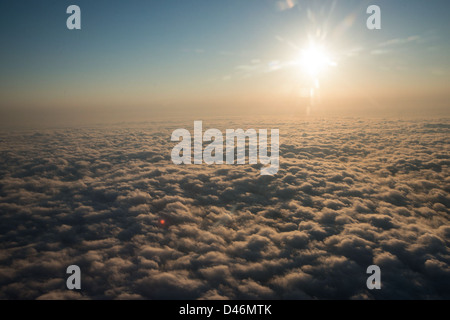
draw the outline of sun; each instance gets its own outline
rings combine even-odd
[[[317,78],[327,67],[337,65],[332,60],[327,52],[323,46],[319,46],[314,44],[311,44],[306,48],[300,51],[299,63],[303,71],[310,75],[312,77]]]

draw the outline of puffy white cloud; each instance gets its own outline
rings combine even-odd
[[[243,119],[231,122],[211,122],[211,128],[280,128],[280,169],[276,176],[261,176],[259,165],[232,166],[174,165],[170,160],[172,130],[181,127],[191,128],[192,123],[169,123],[72,129],[2,131],[0,139],[0,298],[79,299],[107,298],[112,299],[240,299],[290,299],[450,298],[449,155],[449,124],[444,121],[400,121],[365,119],[311,119],[304,120],[273,120]],[[82,271],[82,292],[72,292],[65,289],[66,266],[78,264]],[[369,264],[378,264],[382,272],[382,290],[372,292],[366,288],[366,270]]]

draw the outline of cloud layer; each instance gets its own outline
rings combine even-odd
[[[404,121],[343,118],[278,121],[249,120],[204,122],[205,128],[280,129],[280,170],[276,176],[260,176],[259,165],[173,165],[170,159],[172,130],[182,127],[192,131],[193,122],[128,125],[106,127],[0,132],[0,299],[104,298],[111,299],[371,299],[450,298],[449,149],[450,122],[445,120],[429,121]],[[82,273],[82,291],[73,293],[65,288],[66,267],[73,264],[80,266]],[[372,263],[381,267],[382,290],[371,291],[366,288],[366,269]]]

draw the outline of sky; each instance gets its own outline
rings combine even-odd
[[[450,28],[448,21],[449,1],[383,1],[297,1],[293,0],[205,1],[22,1],[1,1],[0,8],[0,37],[2,44],[0,55],[0,109],[3,119],[48,113],[81,112],[87,110],[97,117],[113,112],[138,114],[145,111],[184,113],[196,110],[212,113],[221,110],[246,111],[304,110],[314,108],[378,110],[400,108],[448,111],[450,70],[449,58]],[[321,47],[333,65],[329,65],[313,80],[303,69],[299,59],[311,43]],[[81,30],[68,30],[66,26],[66,7],[76,3],[81,9]],[[370,30],[366,28],[367,8],[371,3],[381,7],[381,30]],[[310,92],[315,87],[314,98]]]

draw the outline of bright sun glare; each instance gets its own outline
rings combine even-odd
[[[311,76],[315,78],[321,73],[329,66],[335,66],[336,64],[331,59],[323,47],[318,46],[313,44],[312,43],[309,47],[301,51],[299,60],[301,68],[305,71]]]

